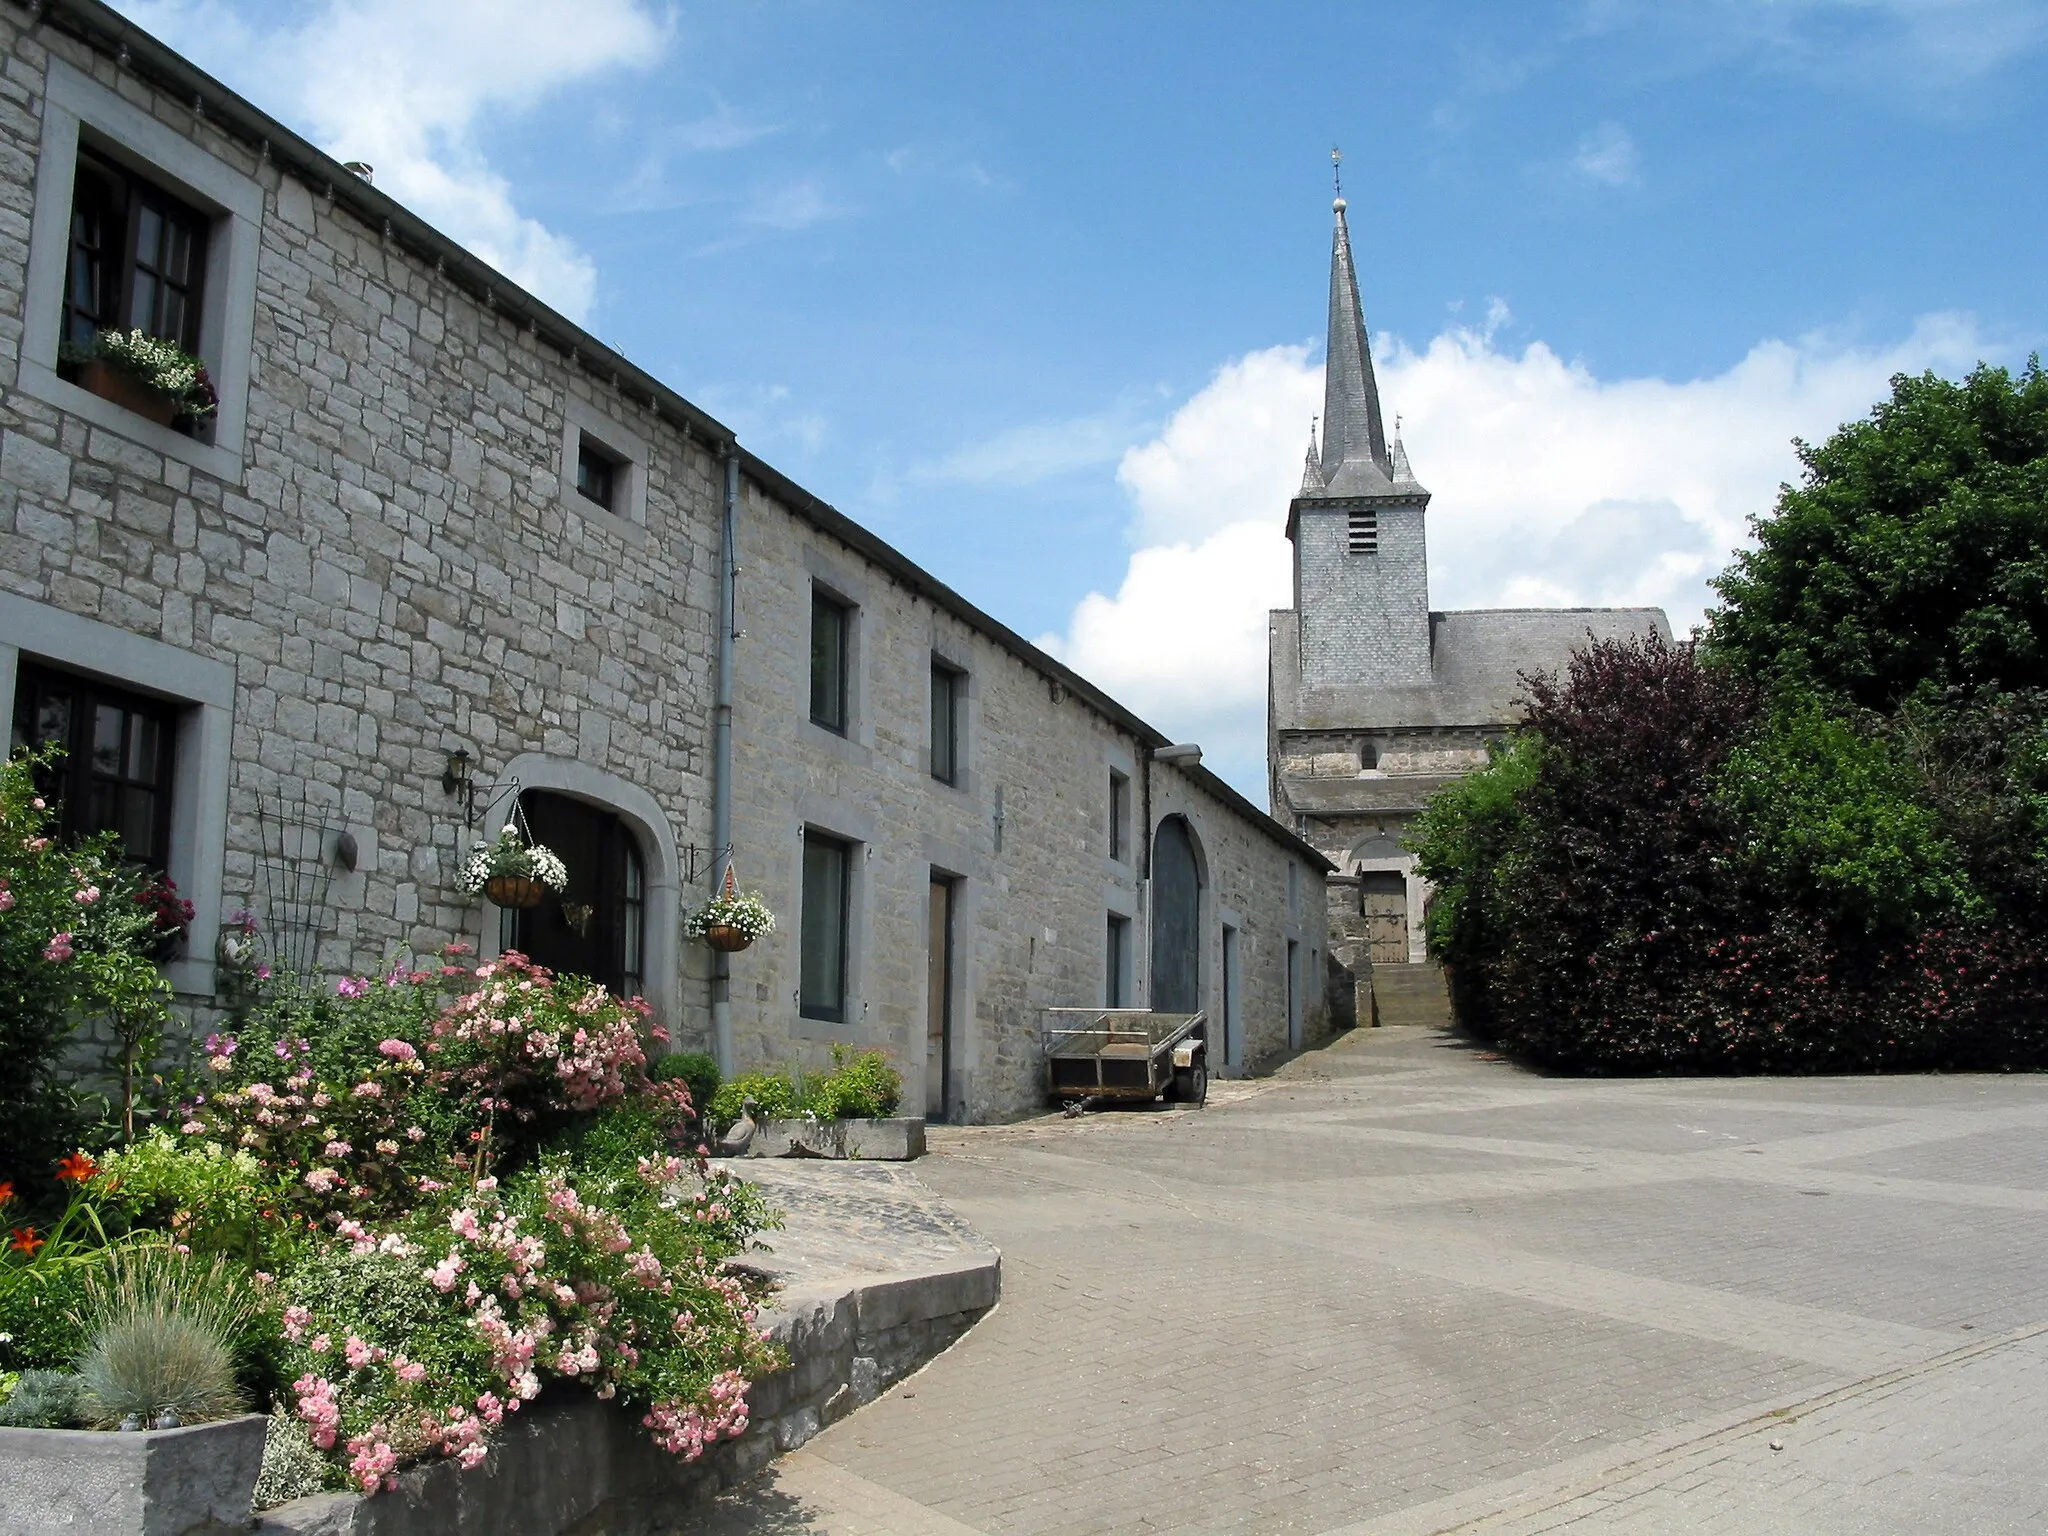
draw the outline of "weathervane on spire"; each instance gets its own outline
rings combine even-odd
[[[1330,154],[1333,171],[1333,183],[1334,193],[1337,198],[1342,199],[1341,176],[1341,163],[1343,156],[1340,148],[1333,144]]]

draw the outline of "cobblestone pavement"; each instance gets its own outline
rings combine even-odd
[[[708,1518],[708,1532],[923,1536],[1144,1531],[1344,1532],[1344,1536],[1541,1533],[2040,1533],[2048,1520],[2048,1077],[1592,1081],[1538,1078],[1429,1030],[1361,1031],[1259,1083],[1218,1083],[1207,1109],[1115,1113],[939,1132],[918,1177],[1003,1252],[1004,1298],[997,1310],[931,1366],[794,1453]]]

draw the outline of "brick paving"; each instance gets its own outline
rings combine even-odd
[[[1573,1082],[1529,1075],[1429,1030],[1361,1031],[1259,1083],[1218,1083],[1209,1107],[937,1132],[917,1176],[1004,1253],[1003,1304],[933,1365],[814,1440],[705,1519],[706,1532],[836,1536],[1198,1531],[1529,1536],[1557,1530],[1627,1533],[2041,1532],[2048,1520],[2048,1242],[2048,1077]]]

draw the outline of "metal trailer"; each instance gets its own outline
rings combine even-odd
[[[1206,1014],[1172,1014],[1133,1009],[1049,1008],[1046,1042],[1048,1095],[1056,1101],[1116,1100],[1147,1101],[1164,1096],[1171,1101],[1193,1105],[1205,1103],[1208,1085]]]

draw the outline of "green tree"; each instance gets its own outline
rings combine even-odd
[[[1982,364],[1961,384],[1928,375],[1893,379],[1891,398],[1817,447],[1799,443],[1805,482],[1783,489],[1773,515],[1752,521],[1757,541],[1715,583],[1723,605],[1709,616],[1708,654],[1758,677],[1833,693],[1865,708],[1890,712],[1918,689],[1999,685],[2011,689],[2048,685],[2048,382],[2036,357],[2019,375]]]

